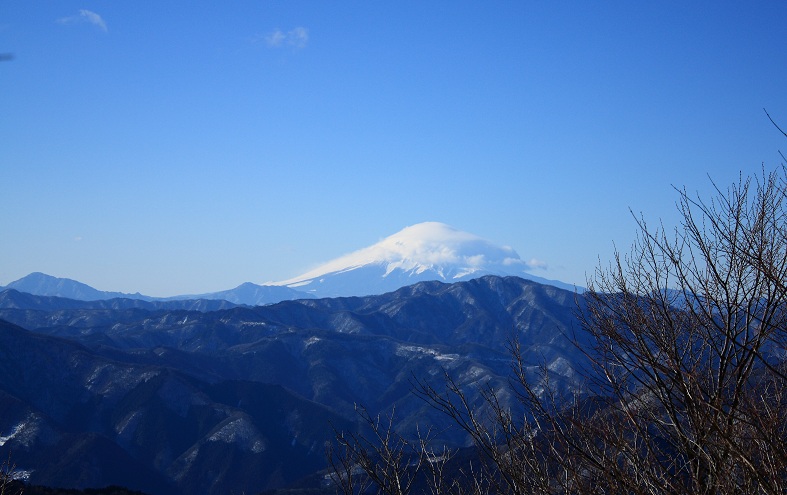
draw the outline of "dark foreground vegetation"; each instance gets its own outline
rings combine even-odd
[[[47,487],[36,485],[28,485],[20,481],[8,481],[0,486],[0,495],[147,495],[142,492],[130,490],[122,487],[114,486],[110,486],[103,488],[89,488],[82,490]]]
[[[126,488],[117,486],[109,486],[102,488],[88,488],[83,490],[73,489],[56,488],[37,485],[31,485],[15,478],[15,466],[10,458],[0,465],[0,495],[147,495],[142,492],[130,490]]]

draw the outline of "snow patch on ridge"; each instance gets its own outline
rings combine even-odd
[[[12,439],[24,429],[25,425],[24,423],[19,423],[13,427],[10,433],[6,435],[0,435],[0,446],[4,446],[7,441]]]
[[[432,348],[414,345],[408,345],[398,344],[395,350],[395,354],[401,357],[405,357],[409,359],[417,357],[430,357],[438,361],[453,361],[459,358],[459,355],[454,353],[448,354],[444,354]]]
[[[0,447],[11,441],[19,445],[29,446],[36,442],[43,442],[47,444],[51,444],[57,440],[56,435],[40,416],[35,413],[29,413],[25,419],[17,423],[5,432],[0,431]]]
[[[259,453],[265,451],[267,446],[265,442],[261,437],[255,426],[246,417],[236,417],[228,420],[215,431],[207,440],[211,442],[220,442],[239,445],[244,450]]]

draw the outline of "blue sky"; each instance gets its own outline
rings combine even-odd
[[[0,286],[34,271],[80,280],[97,288],[161,296],[228,289],[248,280],[257,283],[286,279],[422,221],[440,221],[515,249],[523,259],[542,259],[548,267],[533,274],[582,285],[597,265],[630,245],[636,231],[629,209],[671,226],[676,220],[672,184],[708,195],[708,174],[722,184],[779,164],[787,143],[767,120],[762,109],[787,126],[787,2],[403,2],[196,1],[188,3],[110,0],[2,2],[0,6],[0,53],[13,53],[13,60],[0,62]]]

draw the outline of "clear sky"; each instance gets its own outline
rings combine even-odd
[[[534,258],[547,263],[536,275],[582,285],[600,261],[608,261],[615,245],[626,250],[636,231],[629,209],[674,224],[675,184],[706,195],[709,175],[722,184],[779,164],[787,143],[762,112],[787,125],[787,2],[475,1],[210,1],[38,0],[0,2],[0,53],[14,56],[0,63],[0,286],[34,271],[80,280],[97,288],[162,296],[229,289],[247,281],[258,283],[291,278],[320,263],[374,243],[412,224],[435,220],[514,248],[524,260]]]

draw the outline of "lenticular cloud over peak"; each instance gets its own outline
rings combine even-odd
[[[461,266],[468,270],[479,270],[491,263],[523,264],[515,251],[509,247],[499,247],[476,235],[461,231],[440,222],[424,222],[406,228],[374,245],[341,258],[345,260],[354,259],[360,263],[366,263],[383,261],[392,262],[408,262],[425,267],[455,268]]]
[[[535,278],[524,271],[528,266],[511,247],[497,245],[481,237],[459,230],[440,222],[425,222],[408,227],[370,246],[337,258],[295,278],[274,283],[311,292],[319,296],[367,295],[395,290],[402,286],[428,280],[454,282],[491,274],[520,276],[526,278]]]

